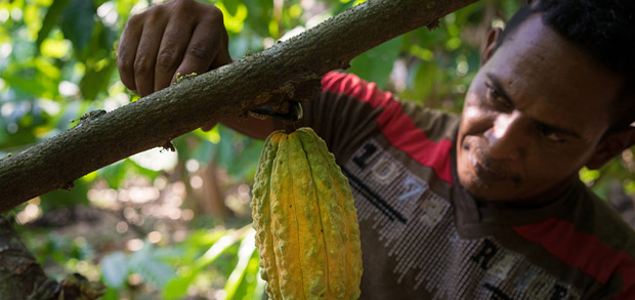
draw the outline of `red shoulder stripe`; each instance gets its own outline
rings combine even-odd
[[[374,108],[383,107],[382,111],[376,120],[380,129],[392,145],[405,152],[412,158],[423,165],[432,167],[439,179],[453,184],[450,168],[450,150],[453,142],[444,139],[437,142],[429,140],[423,131],[417,127],[410,117],[403,113],[401,104],[393,99],[393,95],[389,92],[383,92],[373,83],[365,82],[355,75],[335,72],[331,72],[325,75],[322,79],[323,90],[334,93],[347,95],[368,103]]]
[[[615,274],[621,274],[623,285],[622,293],[616,299],[635,299],[635,260],[623,251],[618,251],[604,244],[594,235],[577,231],[571,222],[552,217],[544,221],[532,224],[512,227],[514,231],[529,241],[540,244],[544,249],[569,266],[578,268],[604,285]]]

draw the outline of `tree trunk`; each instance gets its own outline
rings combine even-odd
[[[347,68],[351,59],[365,51],[397,36],[423,26],[435,27],[441,17],[477,0],[368,0],[293,38],[259,53],[248,56],[239,61],[196,77],[186,78],[179,83],[110,112],[100,111],[84,117],[76,127],[15,155],[0,160],[0,212],[5,211],[36,196],[60,188],[67,189],[73,186],[73,181],[91,172],[139,152],[158,146],[172,148],[170,141],[201,126],[228,116],[237,116],[264,104],[275,105],[287,100],[306,101],[314,97],[320,90],[320,76],[337,68]]]
[[[0,299],[27,299],[36,286],[41,286],[47,279],[42,268],[36,260],[26,248],[13,228],[13,220],[0,215]]]
[[[235,217],[233,212],[225,203],[225,192],[221,183],[221,179],[228,176],[223,176],[214,158],[211,158],[201,175],[203,175],[203,184],[202,199],[199,200],[199,211],[209,214],[215,219],[225,221]]]
[[[106,292],[106,287],[98,282],[90,282],[80,274],[71,274],[60,282],[48,279],[40,265],[21,241],[13,227],[13,219],[0,215],[0,300],[24,299],[29,300],[73,300],[77,299],[90,300],[98,298]]]

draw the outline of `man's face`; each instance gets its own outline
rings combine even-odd
[[[611,110],[622,86],[621,79],[603,67],[591,60],[589,56],[566,41],[553,30],[542,24],[538,14],[530,17],[516,29],[490,57],[483,57],[486,61],[475,77],[466,96],[457,142],[457,166],[460,183],[469,192],[477,198],[492,201],[518,201],[537,202],[551,200],[577,173],[593,155],[610,123]]]

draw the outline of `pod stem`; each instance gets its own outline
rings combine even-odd
[[[283,121],[282,124],[283,122],[284,129],[287,134],[289,134],[295,132],[297,128],[295,122],[287,121]]]

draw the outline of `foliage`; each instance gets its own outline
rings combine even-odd
[[[256,299],[262,292],[262,283],[258,278],[258,258],[254,251],[251,231],[226,229],[249,222],[249,187],[263,142],[247,139],[220,125],[208,132],[197,130],[175,140],[176,153],[154,150],[139,154],[87,175],[76,182],[76,188],[70,192],[57,191],[43,195],[16,209],[19,222],[25,223],[44,214],[83,204],[102,208],[101,215],[114,220],[98,232],[98,239],[76,237],[76,233],[50,228],[48,233],[25,232],[27,243],[49,270],[58,274],[78,271],[102,278],[111,287],[105,299],[139,298],[145,292],[173,300],[192,292],[205,298]],[[69,121],[95,109],[112,110],[138,98],[120,83],[116,67],[116,42],[128,18],[154,4],[149,0],[13,0],[0,3],[0,157],[20,151],[72,127]],[[484,0],[443,18],[435,31],[420,29],[394,39],[361,55],[351,62],[351,71],[404,99],[455,112],[460,112],[465,91],[479,65],[479,43],[491,26],[501,26],[521,4],[521,0]],[[239,59],[248,51],[261,51],[364,0],[307,0],[269,1],[247,0],[205,0],[213,3],[223,11],[225,24],[230,36],[230,54]],[[610,183],[617,179],[631,195],[635,190],[633,151],[626,151],[623,156],[598,171],[583,170],[580,177],[604,197]],[[193,211],[200,211],[209,196],[200,182],[215,181],[234,217],[209,219],[201,213],[191,216]],[[204,170],[213,163],[221,170],[212,180]],[[128,247],[131,240],[144,241],[142,248]],[[158,242],[149,239],[153,232],[159,232],[163,238]],[[135,274],[143,278],[142,283],[135,281]],[[211,291],[202,293],[201,284]]]

